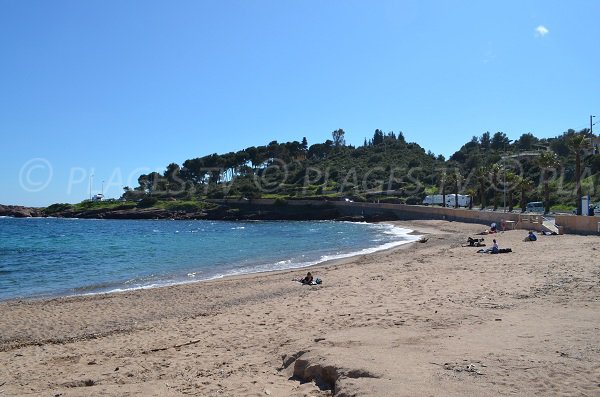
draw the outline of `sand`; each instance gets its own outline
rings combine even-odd
[[[600,277],[599,240],[597,236],[541,236],[537,242],[523,242],[526,231],[509,231],[496,235],[501,247],[511,247],[514,253],[494,255],[476,253],[477,248],[461,247],[461,243],[483,226],[436,221],[399,222],[427,234],[428,242],[314,267],[311,272],[325,282],[319,286],[304,286],[291,280],[304,275],[303,269],[131,292],[40,301],[0,302],[0,395],[13,396],[266,396],[517,396],[600,395]]]

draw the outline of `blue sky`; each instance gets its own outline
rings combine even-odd
[[[347,143],[359,145],[376,130],[404,132],[406,138],[437,154],[450,155],[474,135],[503,130],[512,140],[529,131],[540,137],[556,136],[569,128],[588,128],[590,114],[599,114],[600,1],[305,1],[38,1],[0,0],[0,134],[3,142],[0,160],[0,204],[46,205],[56,202],[78,202],[88,197],[90,179],[95,193],[103,188],[108,197],[118,197],[124,185],[135,185],[139,174],[164,169],[167,164],[218,152],[236,151],[249,146],[307,138],[310,144],[326,141],[334,129],[345,129]]]

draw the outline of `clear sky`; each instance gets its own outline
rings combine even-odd
[[[269,1],[150,1],[46,1],[0,0],[0,204],[46,205],[56,202],[78,202],[88,197],[91,180],[94,194],[103,188],[107,197],[119,197],[124,185],[136,186],[139,174],[164,170],[167,164],[214,153],[236,151],[249,146],[307,138],[310,144],[326,141],[335,129],[344,128],[347,143],[359,145],[376,130],[403,132],[408,141],[414,141],[437,154],[450,155],[474,135],[503,130],[512,140],[529,131],[540,137],[556,136],[569,128],[588,128],[590,114],[600,115],[600,1],[442,1],[348,1],[273,0]]]

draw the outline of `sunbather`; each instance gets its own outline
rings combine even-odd
[[[484,239],[485,238],[478,238],[480,239],[468,237],[467,242],[468,246],[477,247],[485,246],[485,243],[483,243]]]

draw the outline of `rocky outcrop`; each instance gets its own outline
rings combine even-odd
[[[385,214],[350,215],[341,213],[338,208],[326,205],[298,204],[294,205],[280,204],[260,204],[251,202],[235,203],[222,202],[217,204],[212,202],[204,209],[173,210],[153,207],[123,206],[108,208],[100,208],[78,209],[74,206],[66,204],[62,206],[55,205],[47,208],[35,208],[16,206],[0,206],[0,216],[25,217],[43,217],[48,216],[62,218],[104,219],[165,219],[188,220],[198,219],[217,220],[333,220],[356,221],[378,221],[396,219]]]
[[[0,216],[9,216],[19,218],[38,217],[42,216],[42,212],[40,208],[20,206],[2,205],[0,203]]]

